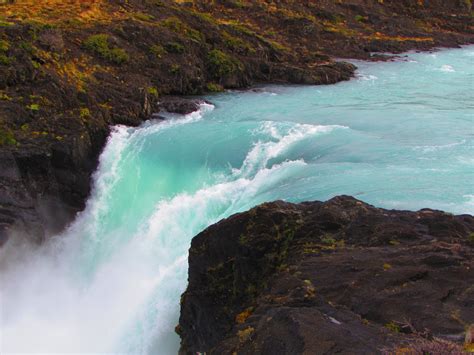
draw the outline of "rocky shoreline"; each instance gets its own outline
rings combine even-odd
[[[91,190],[91,178],[113,124],[136,126],[151,118],[162,120],[161,111],[186,114],[197,110],[201,100],[183,96],[245,88],[261,83],[332,84],[351,78],[357,68],[343,59],[384,60],[388,57],[374,53],[426,50],[474,43],[474,26],[471,1],[415,0],[296,1],[205,1],[137,0],[49,1],[12,0],[0,2],[0,206],[0,247],[10,239],[24,237],[39,243],[64,229],[84,207]],[[461,353],[466,329],[472,333],[474,268],[474,218],[425,209],[417,212],[383,210],[344,195],[325,202],[286,203],[282,201],[267,203],[212,225],[193,239],[189,257],[189,285],[181,300],[181,319],[176,329],[182,339],[180,354],[203,352],[211,354],[297,354],[406,352],[430,349],[436,353]]]
[[[181,300],[181,315],[177,331],[182,337],[180,354],[351,354],[398,353],[421,354],[425,351],[435,354],[461,354],[465,335],[474,317],[474,217],[469,215],[456,216],[436,210],[424,209],[417,212],[388,210],[377,208],[348,196],[340,196],[325,202],[307,202],[296,204],[280,201],[264,204],[224,220],[208,228],[193,239],[189,254],[189,284]]]
[[[25,235],[38,242],[62,230],[85,205],[91,186],[91,177],[112,125],[121,124],[136,126],[158,112],[164,95],[188,95],[233,88],[245,88],[257,83],[329,84],[350,79],[356,68],[351,64],[333,61],[332,57],[383,60],[381,56],[371,56],[373,52],[401,52],[412,49],[426,50],[438,47],[474,43],[472,9],[468,2],[422,1],[368,1],[300,3],[296,2],[207,1],[179,2],[172,1],[106,0],[58,2],[37,2],[26,0],[0,2],[0,190],[0,245],[12,235]],[[179,104],[166,104],[165,110],[187,112],[193,105]]]

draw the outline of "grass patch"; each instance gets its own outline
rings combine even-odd
[[[85,48],[90,51],[98,55],[102,58],[119,65],[125,63],[129,61],[129,56],[124,49],[117,47],[110,47],[109,42],[109,36],[105,34],[98,34],[88,37],[83,43]]]
[[[468,242],[472,243],[473,245],[474,243],[474,233],[470,233],[468,237]]]
[[[32,111],[36,112],[40,110],[40,105],[38,104],[31,104],[27,106],[27,110],[28,109]]]
[[[0,146],[9,145],[15,145],[18,143],[17,142],[12,131],[8,129],[2,128],[0,128]]]
[[[0,100],[3,101],[11,101],[13,100],[12,97],[11,97],[7,94],[1,91],[0,92]]]
[[[182,67],[178,64],[172,64],[170,68],[170,72],[173,74],[178,74],[180,72],[181,68]]]
[[[153,96],[159,97],[157,96],[159,96],[158,89],[155,87],[148,87],[147,89],[147,93]]]
[[[401,329],[400,330],[400,326],[395,323],[393,321],[386,324],[385,323],[385,328],[386,328],[391,331],[397,333],[399,333]]]
[[[181,44],[177,42],[170,42],[165,45],[165,48],[168,53],[180,54],[184,53],[185,49],[185,47]]]
[[[163,46],[159,45],[152,45],[150,48],[150,52],[158,59],[160,59],[165,55],[167,51],[166,50]]]
[[[234,73],[242,70],[242,63],[237,59],[232,57],[226,53],[218,49],[214,49],[208,53],[207,60],[208,60],[208,64],[215,77],[220,77]]]
[[[168,18],[161,22],[162,26],[178,34],[183,35],[192,40],[197,42],[201,42],[205,39],[201,32],[190,27],[179,19],[173,16]]]
[[[221,92],[225,89],[220,85],[215,83],[207,83],[206,87],[207,91],[212,92]]]
[[[12,63],[13,59],[13,58],[8,56],[7,53],[7,52],[10,48],[10,43],[4,40],[0,40],[0,65],[9,65]]]
[[[250,53],[255,53],[255,50],[253,46],[248,42],[240,38],[231,35],[227,32],[225,30],[222,34],[223,39],[227,47],[232,50],[241,53],[245,54]]]
[[[9,42],[4,40],[0,40],[0,52],[5,52],[9,50],[10,46]]]
[[[91,114],[89,109],[87,108],[81,108],[79,114],[81,119],[84,119],[90,117]]]
[[[136,20],[142,21],[144,22],[148,22],[154,20],[154,16],[152,16],[152,15],[140,12],[136,12],[132,14],[132,17]]]

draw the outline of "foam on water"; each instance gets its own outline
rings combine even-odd
[[[94,188],[86,208],[65,233],[52,239],[39,250],[10,243],[0,251],[0,352],[4,354],[21,352],[52,353],[176,354],[179,344],[174,328],[178,321],[180,295],[186,287],[188,250],[192,237],[212,223],[266,201],[282,199],[296,202],[315,199],[324,200],[339,194],[350,194],[378,206],[403,209],[436,208],[458,213],[474,213],[474,161],[473,157],[474,127],[472,46],[461,49],[440,51],[435,54],[409,54],[406,60],[383,63],[356,62],[360,68],[357,79],[335,85],[315,87],[270,86],[255,92],[235,92],[216,95],[209,98],[216,106],[204,104],[199,111],[184,117],[170,115],[167,122],[150,121],[138,128],[114,127],[94,175]]]
[[[455,72],[455,69],[450,65],[443,65],[440,69],[441,71],[446,72]]]

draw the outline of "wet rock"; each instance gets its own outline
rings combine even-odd
[[[199,110],[201,104],[208,102],[206,100],[198,99],[193,99],[181,97],[175,97],[171,96],[162,98],[158,104],[158,108],[162,111],[171,113],[175,113],[185,115],[193,112]]]
[[[181,337],[181,354],[204,352],[211,354],[277,354],[378,353],[385,349],[394,349],[416,341],[422,337],[462,341],[465,326],[473,319],[474,249],[470,237],[474,231],[474,217],[469,215],[454,216],[443,212],[427,209],[416,212],[379,209],[348,196],[340,196],[325,202],[309,202],[293,204],[280,201],[261,205],[247,212],[235,215],[208,228],[193,239],[189,254],[189,285],[182,297],[180,322],[177,329]]]

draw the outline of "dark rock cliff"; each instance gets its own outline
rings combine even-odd
[[[350,197],[342,196],[327,201],[296,204],[282,202],[266,203],[249,211],[235,215],[208,228],[193,239],[189,254],[189,285],[181,300],[181,316],[177,331],[182,339],[181,354],[204,352],[210,354],[361,354],[378,353],[385,349],[408,348],[422,339],[427,343],[434,337],[462,343],[465,329],[474,318],[474,217],[469,215],[454,216],[443,212],[426,209],[414,212],[379,209]]]

